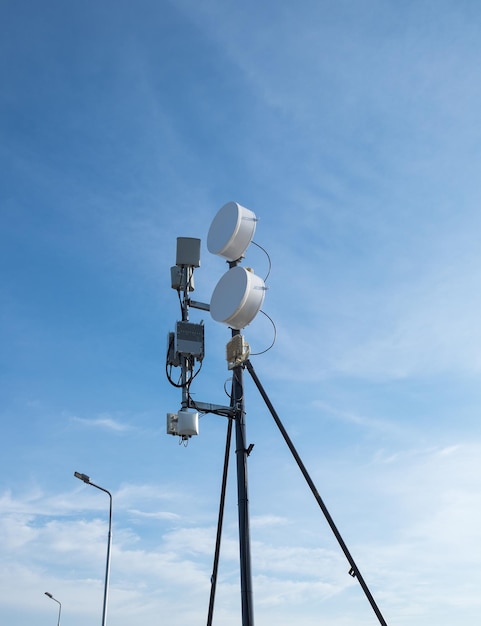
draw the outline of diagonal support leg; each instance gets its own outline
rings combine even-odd
[[[232,421],[229,417],[228,421],[225,450],[224,463],[219,509],[215,549],[212,575],[211,578],[211,588],[207,622],[207,626],[212,626],[216,590],[218,569],[224,513],[228,471],[232,432]]]
[[[246,359],[245,366],[254,381],[272,416],[300,469],[327,521],[347,559],[351,567],[350,571],[350,575],[357,578],[379,621],[382,626],[388,626],[382,615],[371,593],[346,545],[313,482],[297,451],[272,404],[259,379],[250,361]]]

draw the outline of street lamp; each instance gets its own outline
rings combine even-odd
[[[94,487],[108,494],[109,498],[109,524],[107,548],[106,565],[104,589],[103,609],[102,620],[102,626],[106,626],[107,612],[110,571],[110,555],[112,539],[112,494],[106,489],[90,481],[89,475],[77,472],[74,472],[74,476],[85,483]]]
[[[61,610],[61,603],[55,598],[54,598],[52,594],[48,592],[45,592],[45,595],[59,604],[59,609],[57,626],[61,625],[60,624]]]

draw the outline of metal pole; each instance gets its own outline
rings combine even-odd
[[[183,297],[181,302],[182,316],[182,321],[187,322],[189,319],[189,305],[188,292],[192,269],[184,265],[182,268],[182,275],[181,284],[183,291]],[[190,371],[190,360],[183,353],[180,360],[181,362],[181,374],[182,396],[182,400],[181,405],[184,410],[188,407],[188,371]]]
[[[107,615],[108,597],[109,588],[110,568],[111,549],[112,539],[112,497],[111,493],[107,490],[92,483],[89,483],[108,494],[109,498],[109,522],[108,539],[106,561],[106,566],[104,588],[103,610],[102,619],[102,626],[106,626]]]
[[[379,621],[382,626],[388,626],[382,615],[374,599],[357,566],[325,505],[290,438],[252,366],[251,362],[248,359],[245,364],[274,419],[309,486],[327,521],[347,559],[351,567],[350,575],[357,578]]]
[[[59,608],[58,619],[57,626],[60,626],[61,609],[61,604],[58,600]]]
[[[89,481],[88,484],[108,494],[109,498],[109,516],[108,537],[106,561],[104,588],[102,622],[102,626],[106,626],[108,601],[110,570],[110,558],[112,539],[112,494],[106,489]]]
[[[254,626],[250,543],[250,534],[248,500],[247,459],[248,453],[246,443],[243,380],[243,367],[239,365],[233,369],[233,382],[232,386],[235,411],[235,423],[236,447],[238,502],[239,537],[240,557],[241,591],[242,613],[242,626]],[[232,330],[232,337],[241,331]]]
[[[238,514],[239,536],[240,562],[241,596],[242,620],[242,626],[254,626],[251,564],[250,531],[248,497],[248,485],[247,462],[248,453],[246,443],[245,412],[243,377],[243,367],[240,365],[233,368],[232,395],[232,404],[234,408],[236,447],[237,483],[238,499]],[[239,260],[229,262],[229,269],[238,265]],[[232,337],[241,334],[240,330],[232,329]]]

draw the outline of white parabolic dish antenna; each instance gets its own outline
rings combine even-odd
[[[235,261],[241,258],[251,242],[255,232],[257,218],[253,212],[235,202],[229,202],[220,209],[211,224],[207,238],[207,245],[209,252],[223,257],[230,261]]]
[[[236,330],[240,330],[249,324],[257,314],[263,302],[266,288],[263,280],[251,271],[239,266],[235,266],[227,271],[217,284],[212,295],[210,305],[210,314],[215,321],[223,323]]]

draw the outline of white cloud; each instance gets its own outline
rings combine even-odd
[[[461,579],[453,580],[449,572],[463,570],[473,583],[478,575],[475,554],[471,548],[481,540],[477,500],[481,456],[478,444],[457,442],[447,446],[378,455],[358,473],[354,489],[366,494],[370,484],[370,502],[379,502],[371,514],[389,520],[380,537],[361,536],[368,519],[354,520],[348,527],[350,548],[365,578],[388,615],[398,614],[401,625],[428,614],[430,602],[446,604],[451,593],[459,603],[464,593],[466,604],[477,604]],[[96,598],[100,604],[106,537],[106,521],[98,519],[78,519],[79,507],[74,496],[52,497],[38,492],[17,498],[7,491],[1,498],[1,531],[4,538],[0,583],[4,594],[12,592],[12,604],[16,596],[13,588],[21,577],[24,592],[37,594],[46,590],[54,591],[69,603],[69,610],[81,617],[86,611],[73,596],[80,587],[83,597],[95,606]],[[194,525],[176,511],[178,504],[171,500],[172,515],[158,515],[158,511],[140,512],[140,517],[150,517],[160,524],[157,545],[148,547],[145,540],[128,526],[132,508],[122,505],[116,518],[112,559],[111,612],[121,624],[138,610],[166,612],[175,608],[171,598],[176,597],[179,589],[189,589],[189,601],[179,608],[173,624],[203,612],[207,601],[215,535],[215,527]],[[259,615],[282,608],[285,618],[308,603],[316,605],[321,613],[339,603],[361,602],[362,594],[354,580],[347,575],[348,564],[335,542],[327,548],[300,546],[295,534],[313,531],[311,522],[294,528],[287,517],[264,514],[252,517],[252,529],[256,536],[252,544],[252,555],[256,604]],[[228,524],[223,537],[219,578],[219,615],[226,611],[227,624],[238,599],[238,544],[236,527]],[[124,488],[124,494],[139,492],[148,500],[153,494],[154,503],[165,496],[165,489],[132,484]],[[276,529],[272,544],[269,537],[270,528]],[[320,539],[325,543],[326,531],[323,525]],[[51,503],[50,516],[44,516]]]
[[[251,526],[258,528],[269,528],[281,526],[285,526],[288,521],[284,518],[279,516],[271,515],[259,515],[251,518]]]
[[[166,511],[150,512],[141,511],[136,509],[129,509],[129,513],[134,517],[144,518],[148,519],[157,520],[177,520],[181,518],[178,514]]]
[[[98,428],[104,430],[111,431],[119,433],[129,431],[132,427],[115,419],[109,415],[104,414],[96,418],[83,418],[75,416],[69,418],[71,421],[86,428]]]

